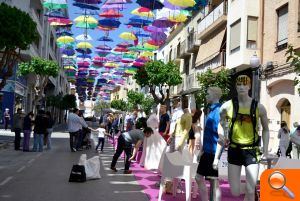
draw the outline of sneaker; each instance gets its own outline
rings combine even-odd
[[[117,169],[114,167],[109,168],[114,172],[117,172]]]
[[[124,174],[132,174],[132,170],[124,170]]]
[[[73,147],[71,151],[73,152],[75,152],[78,151],[74,148]]]

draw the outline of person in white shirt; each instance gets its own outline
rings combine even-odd
[[[98,134],[98,144],[96,146],[95,150],[98,151],[98,147],[100,146],[101,143],[101,149],[100,149],[103,154],[104,143],[105,141],[105,135],[109,135],[106,132],[105,128],[105,124],[100,124],[100,127],[98,129],[94,129],[90,128],[92,130],[90,131],[97,132]]]
[[[83,118],[78,117],[79,111],[76,107],[73,111],[74,112],[70,111],[67,120],[68,130],[70,134],[70,148],[72,152],[73,152],[77,151],[75,147],[76,145],[77,135],[78,137],[81,131],[82,127],[88,127],[87,123],[85,122]]]
[[[284,157],[286,157],[286,152],[289,145],[289,140],[290,142],[289,135],[289,130],[287,126],[286,122],[282,122],[281,125],[281,127],[278,133],[278,138],[280,139],[279,144],[279,148],[281,152],[281,156]]]

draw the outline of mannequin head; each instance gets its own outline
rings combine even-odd
[[[219,102],[219,98],[220,99],[222,95],[222,91],[221,88],[217,87],[209,87],[207,91],[206,99],[207,103],[215,103]]]
[[[251,80],[249,76],[245,75],[239,75],[236,79],[236,88],[238,95],[248,95],[248,93],[251,88]]]
[[[174,99],[172,103],[173,103],[172,106],[173,104],[173,109],[177,108],[181,106],[180,98],[175,98],[177,99]]]

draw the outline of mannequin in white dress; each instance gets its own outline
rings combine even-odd
[[[143,152],[141,158],[140,165],[145,166],[143,167],[150,170],[154,170],[158,169],[159,164],[163,151],[166,146],[166,142],[163,138],[158,132],[159,121],[157,117],[157,115],[154,109],[153,109],[152,113],[149,117],[147,121],[147,126],[152,128],[154,132],[153,133],[149,138],[144,138],[143,147]]]

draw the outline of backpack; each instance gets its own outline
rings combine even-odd
[[[246,147],[250,147],[249,146],[248,144],[240,144],[232,141],[233,128],[234,124],[237,119],[237,116],[239,108],[239,103],[237,98],[233,98],[232,100],[233,106],[233,112],[232,116],[231,125],[229,131],[229,136],[230,144],[233,144],[240,148]],[[259,102],[254,99],[252,99],[250,111],[250,115],[254,133],[253,134],[253,139],[251,147],[254,147],[259,145],[259,136],[256,141],[255,138],[255,137],[257,134],[257,129],[256,131],[257,124],[256,111],[258,103]]]

